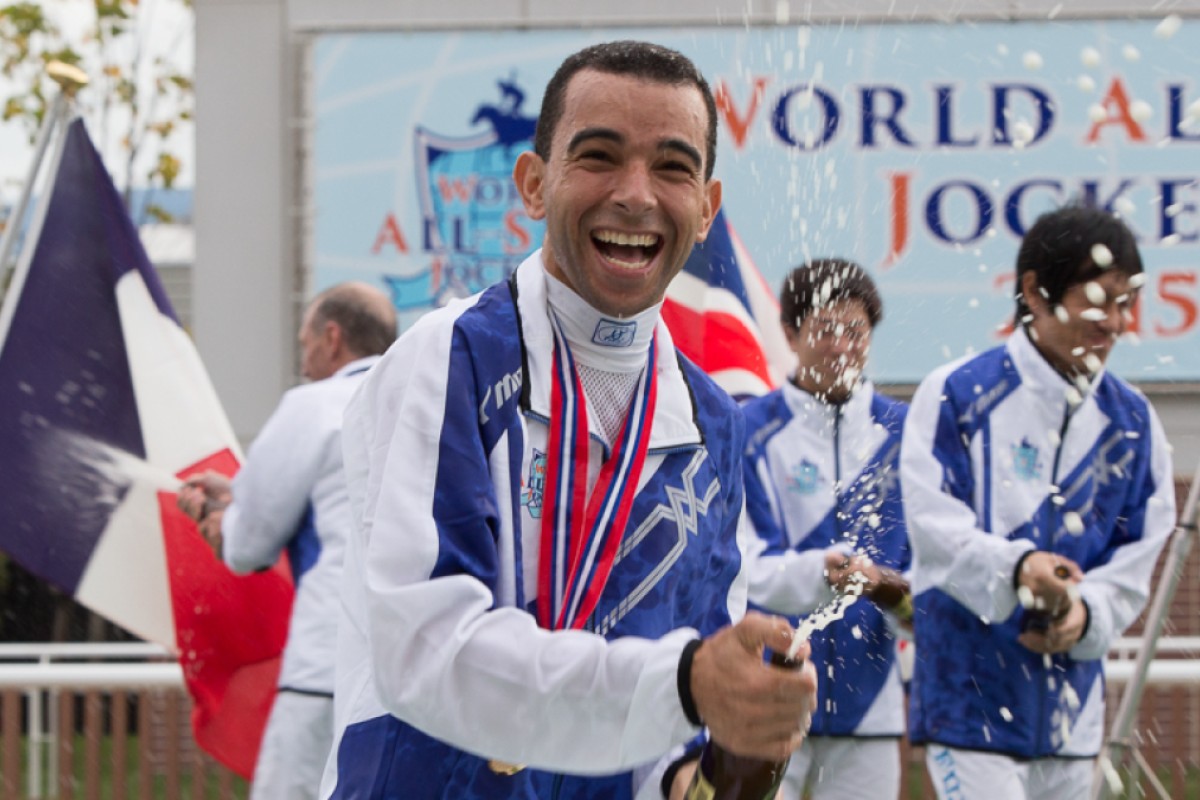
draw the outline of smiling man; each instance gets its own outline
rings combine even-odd
[[[547,221],[544,247],[519,266],[509,281],[425,317],[392,348],[346,412],[345,459],[356,525],[347,553],[336,699],[337,745],[325,772],[325,798],[628,798],[660,794],[660,782],[646,777],[707,725],[712,737],[736,753],[777,761],[800,744],[815,690],[814,670],[786,671],[764,665],[763,648],[788,648],[793,629],[782,619],[744,613],[746,582],[738,530],[743,505],[740,459],[742,423],[734,403],[675,349],[659,314],[666,287],[707,232],[720,204],[720,184],[712,178],[717,114],[710,90],[691,62],[675,51],[644,43],[620,42],[592,46],[566,59],[547,87],[532,152],[520,155],[513,175],[530,217]]]
[[[1103,659],[1113,640],[1133,622],[1147,599],[1153,566],[1175,520],[1171,460],[1160,424],[1146,397],[1103,369],[1115,341],[1124,331],[1142,279],[1142,264],[1132,232],[1110,213],[1071,205],[1040,217],[1024,238],[1017,259],[1017,326],[1005,345],[936,370],[918,388],[905,424],[901,458],[903,495],[914,562],[916,661],[912,689],[910,739],[927,744],[927,763],[940,798],[1089,798],[1094,760],[1102,743],[1104,720]]]

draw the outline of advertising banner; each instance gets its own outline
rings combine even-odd
[[[1148,273],[1127,342],[1116,348],[1109,368],[1136,383],[1200,379],[1200,21],[1152,20],[748,27],[394,32],[319,35],[314,42],[311,65],[313,230],[313,290],[347,279],[368,280],[389,290],[406,323],[450,298],[470,294],[506,276],[540,242],[545,228],[527,217],[508,174],[517,154],[530,147],[542,89],[562,58],[589,43],[634,37],[680,49],[699,65],[716,94],[720,114],[716,176],[724,183],[724,217],[769,285],[777,291],[785,273],[807,259],[829,255],[857,260],[875,276],[884,297],[885,317],[875,336],[869,374],[880,383],[915,383],[936,365],[998,343],[1012,319],[1013,266],[1020,238],[1039,214],[1072,200],[1091,201],[1125,217],[1138,236]]]

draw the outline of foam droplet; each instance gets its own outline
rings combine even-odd
[[[1155,36],[1164,40],[1172,38],[1180,29],[1182,25],[1182,20],[1180,16],[1176,14],[1169,14],[1157,25],[1154,31]]]
[[[1087,67],[1096,67],[1100,65],[1101,61],[1101,55],[1097,49],[1089,46],[1082,49],[1080,54],[1082,64]]]
[[[1113,261],[1113,257],[1111,251],[1103,243],[1097,243],[1092,246],[1090,253],[1092,259],[1095,264],[1100,267],[1107,267],[1111,265]]]
[[[1043,57],[1037,51],[1027,51],[1024,55],[1022,61],[1024,66],[1029,70],[1033,71],[1041,69],[1044,63]]]

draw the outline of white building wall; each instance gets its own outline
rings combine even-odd
[[[781,22],[840,23],[1069,18],[1160,18],[1170,12],[1200,19],[1200,0],[884,0],[651,0],[638,4],[607,0],[373,0],[196,0],[196,258],[193,293],[193,325],[197,344],[240,438],[251,440],[284,390],[296,382],[295,330],[304,289],[297,277],[305,198],[297,197],[301,136],[297,78],[305,39],[312,33],[333,30],[511,27],[570,27],[584,25],[769,25]],[[1148,387],[1174,446],[1178,474],[1192,475],[1200,458],[1200,384]]]

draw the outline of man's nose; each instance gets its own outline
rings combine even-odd
[[[644,213],[654,207],[656,199],[653,187],[653,175],[649,165],[635,158],[625,166],[618,178],[618,185],[614,192],[614,201],[629,213],[636,214]]]

